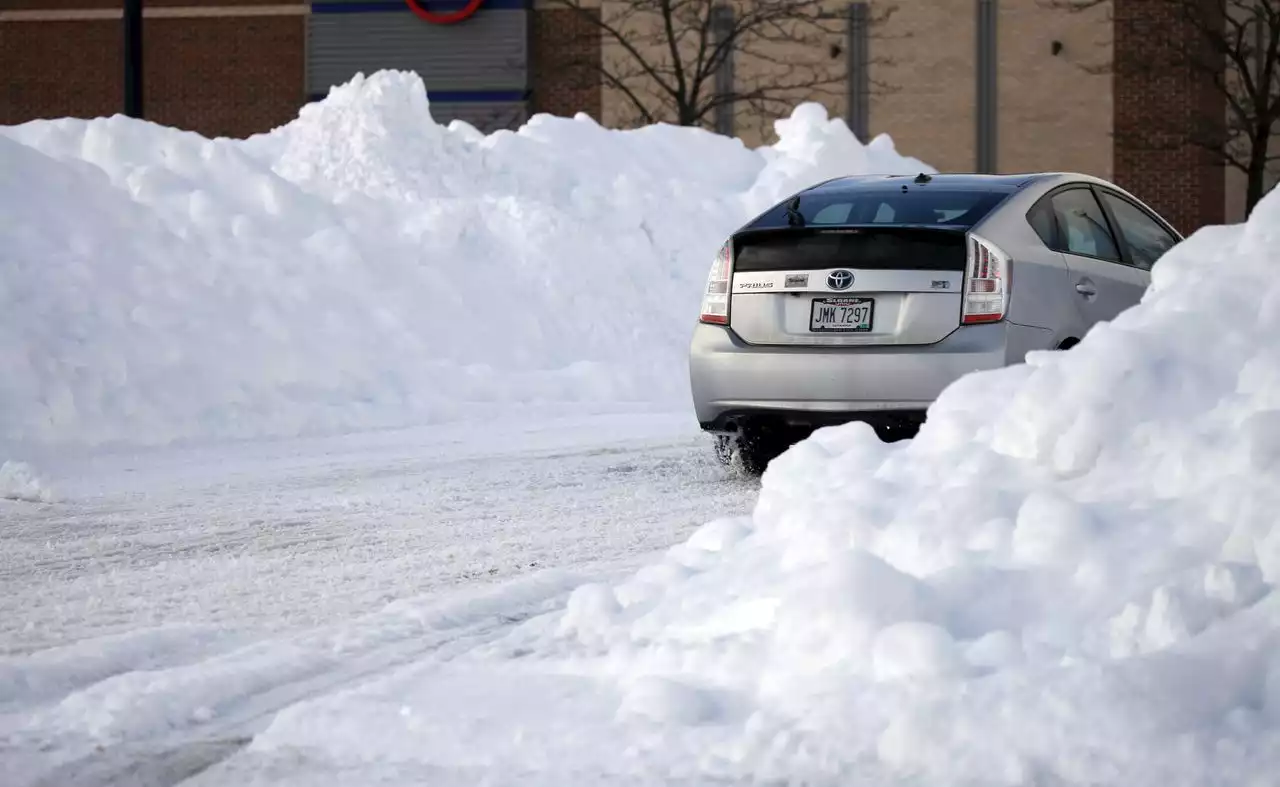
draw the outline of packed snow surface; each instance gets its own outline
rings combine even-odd
[[[127,454],[59,468],[53,479],[100,478],[68,486],[82,510],[41,509],[7,571],[62,574],[7,614],[36,641],[77,614],[94,638],[22,653],[0,663],[0,761],[7,783],[247,785],[644,785],[761,783],[818,785],[1268,787],[1280,771],[1280,487],[1280,283],[1280,193],[1262,203],[1246,226],[1203,229],[1162,259],[1147,299],[1067,352],[1032,355],[1026,365],[968,376],[945,392],[917,440],[887,446],[858,425],[823,430],[772,464],[751,512],[709,515],[688,539],[625,573],[598,569],[620,554],[613,538],[582,549],[593,525],[671,532],[662,505],[702,506],[701,467],[657,446],[606,448],[567,434],[580,428],[609,445],[603,421],[558,428],[544,438],[580,449],[500,457],[475,440],[509,441],[504,428],[435,434],[445,465],[423,466],[411,438],[366,438],[335,454],[321,444],[264,466],[233,446],[186,465],[165,451],[136,466]],[[245,535],[267,500],[270,521],[301,505],[341,545],[344,506],[377,543],[433,543],[414,515],[461,524],[486,511],[489,493],[500,507],[489,535],[459,533],[459,549],[487,537],[496,555],[553,527],[548,570],[514,566],[511,578],[449,589],[447,561],[434,567],[430,596],[371,604],[380,581],[411,582],[418,572],[327,574],[314,545],[292,558],[283,529],[221,548],[192,507],[216,502],[210,519]],[[259,605],[297,610],[309,596],[336,611],[329,587],[352,587],[368,613],[271,632],[250,624]],[[197,620],[170,613],[133,630],[95,623],[93,608],[104,605],[122,620],[173,592]],[[372,489],[412,495],[384,528],[362,504]],[[242,564],[297,579],[296,597],[263,573],[259,602],[237,571]],[[59,545],[106,538],[114,547],[99,559]],[[192,494],[156,493],[172,472]],[[154,529],[186,535],[157,551]],[[112,489],[110,505],[91,492],[95,483]]]
[[[1094,330],[1071,352],[1033,354],[1024,365],[965,377],[942,394],[917,440],[886,446],[863,424],[822,430],[771,465],[752,516],[718,519],[625,583],[579,587],[562,613],[529,626],[489,653],[488,668],[547,675],[538,712],[556,723],[542,728],[485,715],[485,736],[419,761],[461,767],[475,759],[527,762],[535,746],[548,746],[541,784],[567,780],[585,757],[598,775],[657,770],[673,781],[758,778],[772,783],[968,785],[1275,785],[1280,768],[1280,367],[1280,199],[1279,191],[1262,203],[1246,226],[1203,229],[1160,260],[1143,303]],[[345,741],[357,727],[394,723],[389,697],[415,710],[447,681],[419,679],[282,717],[253,747],[265,753],[316,741],[340,757],[411,757],[417,714],[401,720],[399,734]],[[557,697],[553,687],[566,674],[583,676],[610,698],[607,720],[582,710],[582,697]],[[478,667],[458,668],[471,716],[450,722],[460,745],[471,721],[502,700],[464,682]],[[599,724],[590,746],[577,736]],[[567,714],[582,721],[567,735]]]
[[[3,576],[19,590],[43,575],[48,591],[0,600],[12,637],[52,645],[58,624],[98,637],[21,651],[0,663],[0,780],[6,784],[365,785],[690,785],[743,783],[944,787],[1271,787],[1280,767],[1280,325],[1280,191],[1241,226],[1202,229],[1158,262],[1147,298],[1066,353],[1037,353],[1017,367],[969,375],[945,391],[917,439],[886,446],[859,424],[823,430],[771,464],[750,513],[718,508],[686,540],[624,572],[617,536],[591,542],[595,529],[674,532],[661,507],[699,506],[725,490],[696,489],[704,471],[676,447],[599,446],[550,452],[503,458],[475,447],[476,431],[500,443],[511,430],[459,427],[455,457],[433,470],[377,442],[331,465],[319,445],[290,460],[317,470],[264,470],[233,445],[189,467],[164,449],[138,474],[127,452],[51,470],[70,503],[0,502],[6,533],[21,535]],[[753,152],[709,135],[671,128],[609,133],[584,120],[538,120],[515,135],[405,125],[427,117],[419,84],[399,75],[352,83],[278,133],[242,143],[210,141],[129,122],[33,124],[0,132],[0,156],[24,187],[4,186],[5,290],[22,333],[0,332],[21,373],[1,379],[3,436],[36,444],[283,434],[462,414],[486,392],[496,403],[658,403],[684,385],[677,361],[709,248],[754,206],[866,153],[810,107],[785,122],[780,146]],[[370,610],[386,575],[337,576],[292,550],[282,527],[253,528],[264,500],[361,510],[357,479],[410,495],[393,519],[309,510],[300,528],[340,542],[357,523],[378,540],[515,554],[544,527],[554,532],[547,559],[575,570],[529,570],[503,558],[514,579],[434,593]],[[334,621],[273,632],[252,626],[256,604],[304,607],[309,594],[326,603],[331,581],[353,590]],[[156,494],[165,472],[192,473],[202,494]],[[130,631],[130,610],[153,609],[170,592],[185,603]],[[458,537],[437,543],[419,520],[459,525]],[[261,594],[236,579],[241,565],[260,572]],[[116,490],[103,498],[75,479],[95,477]],[[537,295],[484,288],[495,275]],[[242,536],[225,554],[215,525]],[[504,317],[480,320],[475,294]],[[53,195],[74,209],[50,217]],[[493,529],[466,529],[486,511]]]
[[[0,499],[4,499],[29,502],[52,502],[55,498],[53,491],[38,477],[32,467],[24,462],[11,460],[0,463]]]
[[[823,430],[772,464],[751,514],[712,517],[688,539],[622,580],[503,589],[483,609],[510,608],[511,627],[454,650],[454,646],[282,708],[233,751],[220,751],[192,785],[493,784],[551,785],[732,784],[1181,787],[1274,785],[1280,769],[1280,498],[1280,300],[1280,192],[1261,204],[1247,225],[1203,229],[1159,262],[1145,302],[1095,330],[1070,352],[1034,354],[1025,365],[968,376],[944,392],[917,440],[886,446],[859,424]],[[254,676],[243,653],[155,676],[145,684],[122,680],[74,695],[30,724],[45,742],[53,729],[101,742],[153,740],[153,713],[197,713],[209,697],[147,710],[140,697],[173,696],[206,673]],[[211,734],[165,750],[167,757],[193,757],[194,740],[222,740]],[[548,613],[529,615],[529,598],[544,598]]]
[[[0,499],[0,786],[170,785],[234,752],[270,723],[276,712],[302,700],[351,687],[409,664],[420,665],[456,656],[507,633],[518,621],[562,607],[569,592],[586,582],[622,578],[721,511],[749,512],[755,481],[726,476],[684,416],[628,414],[525,422],[522,418],[337,436],[61,456],[40,469],[61,492],[59,503],[35,506]]]
[[[164,444],[179,441],[307,434],[455,420],[543,405],[573,405],[571,412],[688,404],[684,354],[709,265],[723,236],[784,195],[823,178],[852,173],[933,171],[896,153],[888,136],[863,145],[818,105],[804,105],[778,124],[779,143],[757,150],[701,130],[664,126],[614,132],[586,118],[536,117],[518,131],[483,135],[463,123],[434,123],[421,80],[414,74],[380,72],[336,88],[281,129],[249,140],[212,139],[126,118],[38,121],[0,131],[0,445]]]

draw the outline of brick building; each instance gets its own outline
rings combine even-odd
[[[486,129],[518,125],[534,110],[566,115],[580,110],[599,116],[600,90],[586,91],[555,77],[566,51],[553,43],[564,12],[547,11],[526,0],[484,0],[476,13],[461,23],[435,24],[418,18],[402,0],[144,0],[143,87],[145,118],[211,135],[246,136],[292,120],[303,103],[323,96],[331,85],[342,83],[358,72],[394,68],[418,71],[426,83],[437,120],[464,119]],[[13,124],[35,118],[108,115],[123,111],[123,0],[0,0],[0,124]],[[468,6],[460,0],[424,0],[419,6],[446,14]]]
[[[795,97],[819,100],[865,134],[890,133],[901,150],[946,170],[981,171],[1076,170],[1114,179],[1154,204],[1184,230],[1240,217],[1242,187],[1192,147],[1156,152],[1125,146],[1122,131],[1158,118],[1188,117],[1212,97],[1186,77],[1139,78],[1119,68],[1092,74],[1086,66],[1105,66],[1178,39],[1176,23],[1160,15],[1160,0],[1118,0],[1084,15],[1048,10],[1041,0],[869,0],[894,3],[895,12],[878,32],[852,26],[823,52],[796,52],[795,57],[830,57],[847,75],[847,88],[828,95]],[[461,118],[487,129],[517,125],[535,111],[564,115],[585,112],[613,126],[623,123],[618,93],[603,88],[595,66],[607,60],[610,48],[578,14],[539,0],[484,0],[466,21],[441,25],[419,17],[405,0],[145,0],[143,91],[146,118],[210,135],[247,136],[289,121],[301,105],[360,71],[393,68],[416,70],[425,80],[437,120]],[[47,117],[111,115],[123,109],[123,0],[0,0],[0,125]],[[752,145],[766,140],[768,123],[741,110],[716,121]],[[454,14],[472,4],[467,0],[421,0],[417,4],[436,14]],[[834,11],[856,19],[859,1],[831,0]],[[871,90],[870,85],[891,84],[891,91]]]

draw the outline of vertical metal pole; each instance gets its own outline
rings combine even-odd
[[[142,17],[143,0],[125,0],[123,20],[124,90],[124,112],[128,117],[143,118],[143,21]]]
[[[859,141],[866,142],[869,136],[869,99],[870,87],[869,20],[868,3],[863,0],[850,2],[846,44],[847,60],[846,77],[848,94],[846,123]]]
[[[712,9],[713,46],[719,46],[731,36],[734,23],[734,9],[728,5],[716,5]],[[718,97],[732,96],[735,88],[734,61],[734,51],[730,47],[715,74],[715,92]],[[735,106],[732,101],[716,105],[714,116],[715,133],[731,137],[735,130]]]
[[[976,163],[978,173],[995,173],[998,169],[997,157],[998,145],[998,97],[997,10],[997,0],[977,0],[977,116]]]

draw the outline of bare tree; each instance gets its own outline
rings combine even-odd
[[[1270,167],[1280,160],[1280,152],[1273,143],[1280,132],[1280,0],[1145,0],[1140,4],[1129,4],[1147,15],[1173,22],[1172,29],[1144,28],[1142,16],[1116,19],[1119,24],[1135,25],[1134,35],[1147,37],[1139,53],[1117,51],[1111,64],[1096,69],[1158,82],[1188,78],[1205,98],[1189,125],[1184,118],[1173,117],[1154,121],[1144,128],[1116,129],[1118,142],[1137,149],[1166,150],[1189,144],[1208,152],[1214,163],[1240,170],[1246,177],[1246,208],[1249,213],[1266,192]],[[1042,0],[1052,7],[1081,11],[1110,4],[1112,0]]]
[[[549,0],[548,7],[573,10],[603,45],[604,55],[584,62],[605,86],[622,96],[632,123],[670,122],[687,126],[710,126],[718,113],[748,109],[759,115],[773,117],[787,113],[799,99],[823,99],[841,94],[847,81],[841,59],[848,16],[831,12],[829,0],[603,0]],[[893,13],[887,4],[881,2],[867,20],[873,29]],[[885,90],[889,87],[875,82],[872,89]]]

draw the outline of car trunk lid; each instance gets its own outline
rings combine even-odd
[[[735,237],[729,315],[731,328],[747,343],[773,345],[845,346],[930,344],[943,339],[961,324],[962,294],[967,257],[966,234],[962,228],[898,226],[886,227],[852,227],[790,228],[746,231]]]

